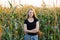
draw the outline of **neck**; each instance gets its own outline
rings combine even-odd
[[[29,17],[29,19],[32,19],[34,17]]]

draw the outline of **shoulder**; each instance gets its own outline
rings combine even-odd
[[[39,21],[36,17],[35,20],[36,22]]]
[[[24,22],[25,25],[27,23],[27,19],[25,19]]]
[[[27,21],[27,19],[23,20],[26,21]]]

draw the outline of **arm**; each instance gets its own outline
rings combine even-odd
[[[31,33],[35,33],[39,31],[39,21],[37,21],[36,24],[36,28],[31,30],[29,30],[28,31],[27,26],[28,25],[24,24],[24,31],[25,33],[30,32]]]
[[[27,27],[26,23],[25,25],[24,23],[24,31],[25,33],[29,32],[32,33],[32,30],[28,30]]]
[[[36,22],[36,27],[37,28],[33,29],[33,33],[35,33],[39,31],[39,21]]]

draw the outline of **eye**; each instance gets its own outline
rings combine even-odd
[[[29,12],[32,13],[34,12]]]
[[[32,13],[31,11],[30,13]]]

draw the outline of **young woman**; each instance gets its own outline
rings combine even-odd
[[[32,8],[28,10],[27,14],[27,18],[24,22],[24,31],[25,33],[24,40],[38,40],[38,34],[37,34],[39,30],[39,22],[36,16],[35,10]]]

